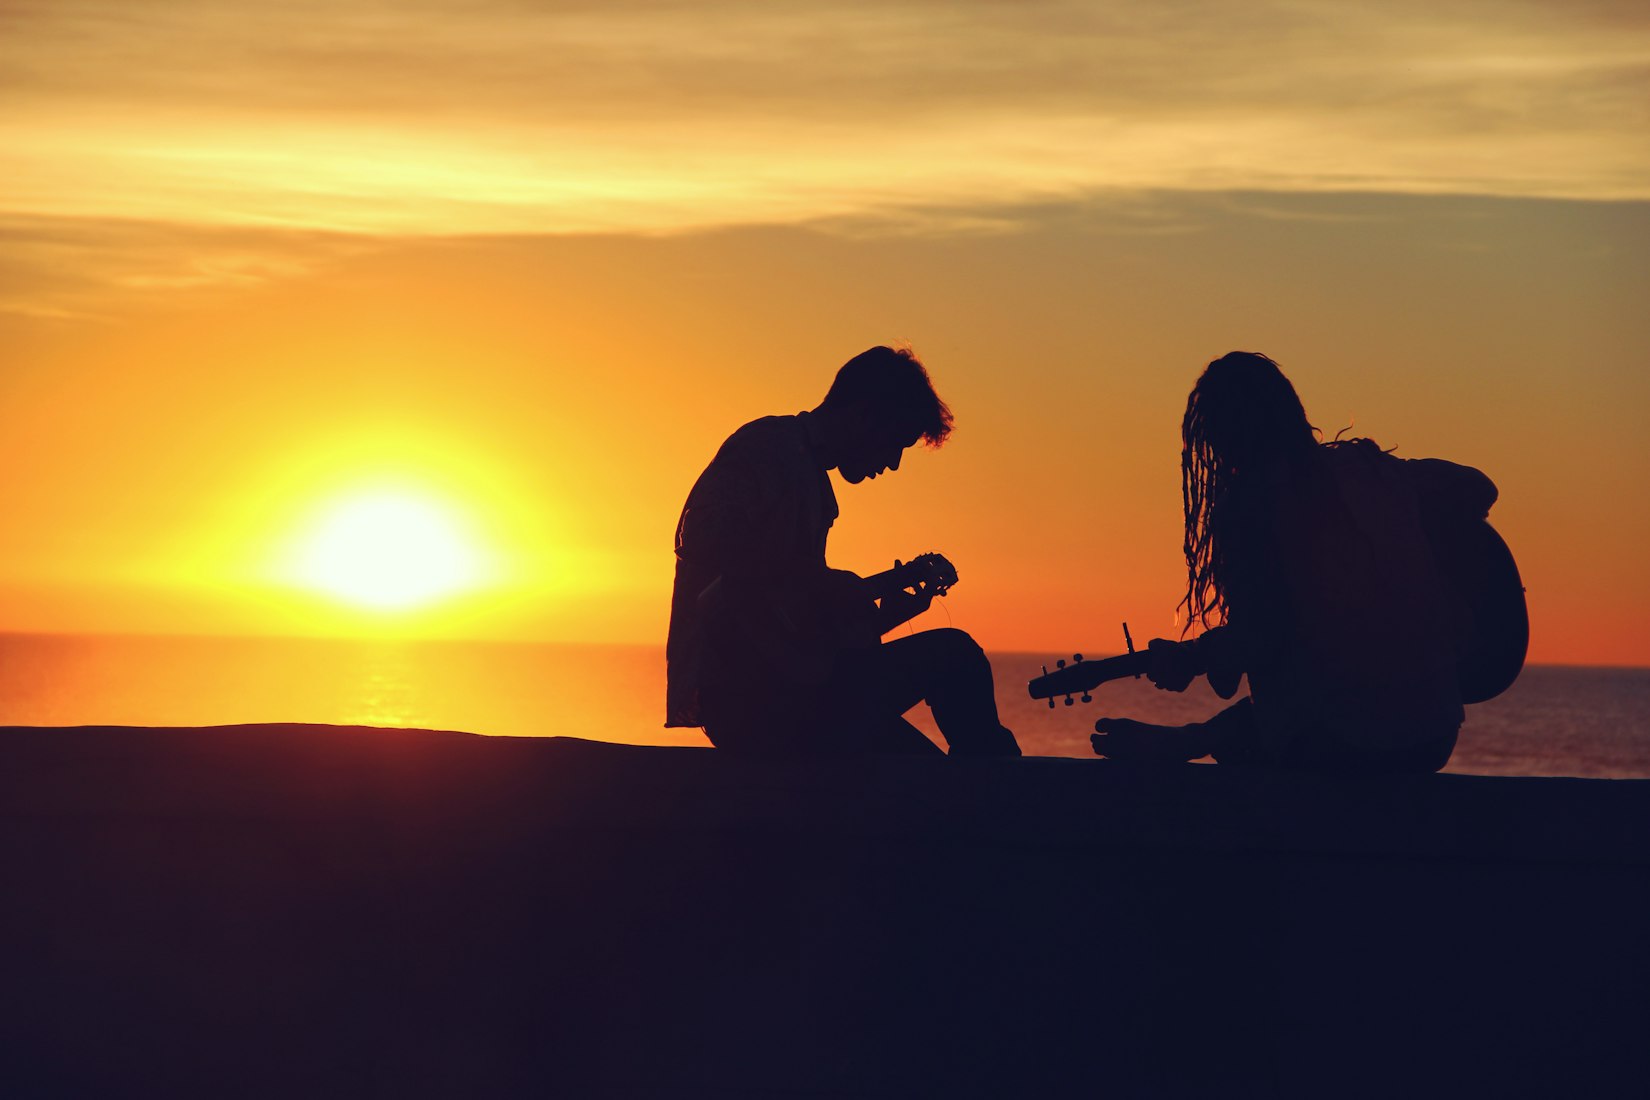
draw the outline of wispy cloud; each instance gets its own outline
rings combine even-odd
[[[391,234],[676,230],[720,225],[898,217],[902,211],[1021,203],[1121,189],[1376,191],[1613,199],[1650,197],[1650,18],[1641,4],[1264,0],[1249,4],[1178,0],[1159,4],[1043,2],[558,3],[359,0],[278,4],[40,0],[0,4],[0,69],[8,86],[0,209],[17,213]]]
[[[374,247],[371,238],[306,231],[151,223],[111,219],[0,215],[0,312],[50,321],[98,320],[116,301],[125,305],[169,297],[179,290],[211,293],[302,276],[327,263]]]

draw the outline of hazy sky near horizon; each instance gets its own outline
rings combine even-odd
[[[1650,9],[1628,2],[892,3],[0,2],[0,356],[0,438],[9,468],[0,502],[21,537],[0,548],[1,629],[346,630],[367,622],[269,584],[268,563],[316,504],[345,484],[397,478],[454,502],[501,565],[494,591],[408,625],[409,630],[634,641],[662,637],[671,529],[683,494],[720,439],[746,418],[813,405],[836,364],[872,343],[911,339],[959,414],[957,439],[884,482],[844,490],[836,563],[868,571],[933,544],[955,556],[965,579],[942,612],[998,648],[1115,645],[1116,621],[1166,634],[1180,590],[1176,428],[1186,392],[1203,362],[1236,346],[1279,357],[1319,425],[1482,466],[1503,488],[1496,514],[1531,584],[1538,659],[1650,664],[1650,581],[1643,573],[1650,454],[1637,418],[1650,396]]]

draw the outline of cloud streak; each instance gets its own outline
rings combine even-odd
[[[1628,4],[1258,2],[1080,3],[798,3],[789,5],[387,2],[257,4],[56,0],[0,6],[0,67],[8,83],[0,209],[11,213],[385,234],[647,232],[855,217],[895,219],[902,210],[1032,202],[1117,190],[1373,191],[1610,199],[1650,199],[1650,21]]]
[[[306,231],[167,224],[94,218],[60,218],[0,215],[0,312],[47,321],[102,320],[118,302],[123,309],[171,298],[181,291],[204,293],[235,290],[306,276],[331,263],[372,250],[373,238]]]

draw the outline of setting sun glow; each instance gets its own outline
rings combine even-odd
[[[603,4],[566,0],[0,1],[0,469],[0,633],[337,637],[663,646],[668,632],[677,517],[696,477],[740,424],[817,405],[838,366],[873,344],[911,341],[957,418],[956,441],[873,484],[842,488],[828,562],[864,574],[922,549],[944,552],[966,580],[912,630],[954,624],[994,653],[1113,651],[1121,623],[1169,637],[1186,584],[1179,425],[1202,367],[1231,349],[1272,355],[1328,436],[1349,422],[1401,458],[1440,458],[1484,471],[1500,492],[1490,519],[1515,552],[1535,621],[1531,662],[1650,667],[1650,510],[1630,505],[1650,479],[1642,411],[1650,405],[1650,3],[1353,0],[988,3]]]
[[[483,556],[458,512],[436,499],[405,490],[369,490],[346,494],[322,508],[296,544],[289,576],[300,585],[357,606],[386,611],[406,610],[425,606],[479,586],[485,579]]]

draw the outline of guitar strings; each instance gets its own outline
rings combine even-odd
[[[947,627],[952,627],[953,623],[948,606],[943,598],[936,597],[934,603],[938,604],[945,613],[947,620]],[[906,623],[908,636],[915,634],[914,618]]]

